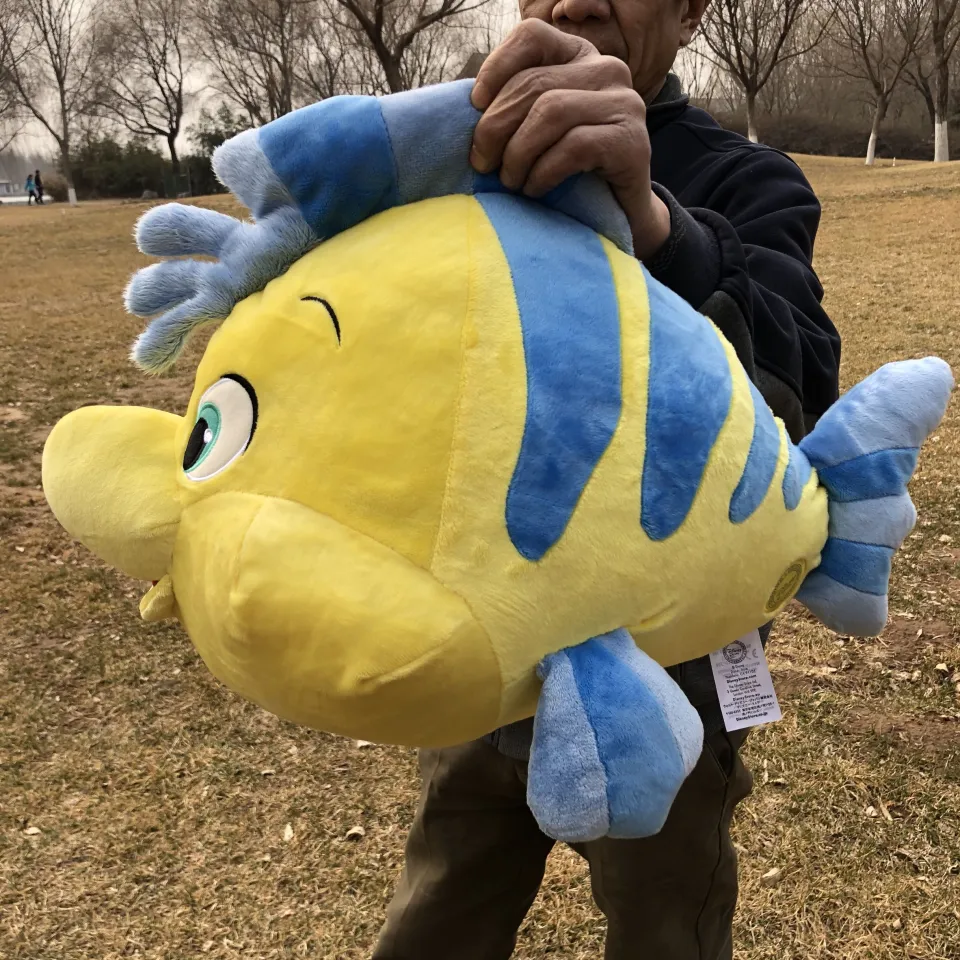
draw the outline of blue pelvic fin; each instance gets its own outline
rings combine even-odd
[[[528,779],[528,803],[544,833],[565,842],[584,842],[602,837],[636,838],[654,835],[662,828],[679,788],[699,760],[704,734],[698,713],[663,668],[638,648],[628,631],[620,629],[546,657],[538,667],[543,686],[535,718]]]
[[[954,384],[950,367],[937,357],[887,364],[848,392],[836,402],[798,447],[816,470],[829,499],[829,535],[822,552],[820,565],[806,578],[796,597],[831,630],[853,636],[876,636],[883,630],[887,620],[889,578],[893,554],[916,523],[916,511],[906,487],[914,472],[922,444],[941,422]]]

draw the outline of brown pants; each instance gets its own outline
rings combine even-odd
[[[525,800],[526,764],[505,757],[488,744],[478,742],[422,754],[423,795],[407,844],[405,869],[372,960],[508,960],[514,948],[517,932],[539,889],[553,841],[540,831]],[[605,960],[730,960],[732,953],[731,925],[737,896],[737,860],[728,831],[734,808],[752,789],[752,777],[737,753],[747,734],[721,732],[708,738],[699,763],[682,788],[661,833],[643,840],[599,840],[574,847],[589,863],[594,898],[608,920]]]

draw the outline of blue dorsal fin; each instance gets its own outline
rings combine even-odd
[[[468,163],[473,132],[481,115],[471,104],[472,79],[382,97],[340,96],[297,110],[258,129],[249,130],[222,144],[212,157],[218,179],[253,213],[253,222],[234,222],[192,206],[169,204],[149,210],[137,228],[142,252],[169,259],[189,253],[219,258],[219,263],[198,262],[200,266],[136,274],[128,290],[127,307],[138,316],[151,316],[155,306],[163,309],[134,346],[133,359],[144,369],[157,373],[171,366],[196,327],[225,319],[237,302],[262,289],[316,245],[387,209],[439,196],[509,193],[495,176],[477,174]],[[610,187],[594,174],[573,177],[536,203],[562,213],[632,254],[630,226]]]
[[[293,112],[257,130],[249,131],[223,144],[213,156],[217,176],[260,218],[290,198],[318,237],[326,239],[387,208],[443,195],[506,192],[496,177],[477,174],[468,162],[473,133],[481,114],[469,102],[474,80],[463,80],[376,98],[352,96],[334,97]],[[573,177],[538,202],[569,215],[632,254],[632,238],[627,219],[608,185],[596,175],[584,174]]]

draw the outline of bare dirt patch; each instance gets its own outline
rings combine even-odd
[[[870,735],[880,737],[898,748],[912,753],[919,751],[960,756],[960,714],[946,714],[930,716],[910,717],[869,706],[863,706],[853,709],[843,726],[849,734],[859,737]]]

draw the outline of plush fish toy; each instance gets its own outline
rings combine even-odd
[[[712,323],[650,277],[632,255],[628,225],[609,188],[593,176],[577,177],[538,202],[505,191],[496,177],[476,175],[467,162],[476,113],[467,81],[382,98],[336,97],[226,142],[214,157],[217,174],[254,215],[247,223],[201,208],[171,204],[150,210],[136,230],[141,251],[163,259],[136,274],[126,294],[130,311],[153,319],[133,350],[136,363],[151,372],[167,369],[198,326],[219,323],[202,358],[186,416],[132,407],[83,407],[56,424],[44,449],[43,483],[51,508],[68,532],[127,575],[156,583],[140,604],[144,619],[178,618],[212,672],[229,687],[283,718],[335,733],[385,743],[427,747],[458,743],[534,714],[528,802],[545,832],[564,840],[646,836],[659,830],[703,743],[699,717],[663,668],[718,649],[773,618],[794,595],[835,631],[872,636],[885,626],[891,556],[916,520],[907,489],[922,444],[944,415],[953,382],[948,365],[935,358],[888,365],[847,393],[799,446],[793,445]]]

